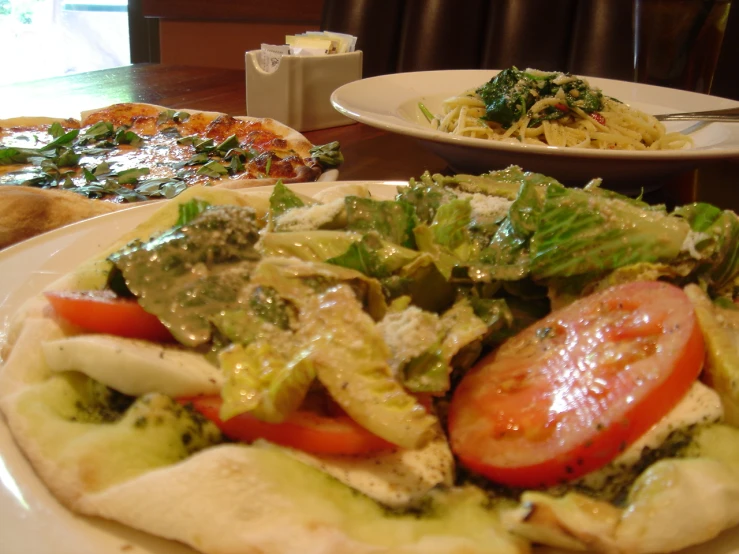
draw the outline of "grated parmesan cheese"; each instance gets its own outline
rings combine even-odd
[[[693,259],[699,260],[703,257],[698,250],[697,245],[699,243],[710,238],[711,237],[707,233],[692,231],[692,230],[687,233],[680,250],[682,252],[687,252]]]
[[[277,217],[275,221],[275,231],[302,231],[315,230],[334,221],[341,213],[344,209],[344,198],[339,198],[326,204],[318,204],[292,209]]]
[[[389,312],[378,325],[378,327],[391,354],[391,358],[388,362],[395,376],[404,364],[426,352],[438,341],[441,330],[441,326],[438,315],[433,313],[424,311],[417,307],[411,306],[400,312]]]
[[[457,194],[458,198],[469,199],[472,211],[471,218],[476,221],[496,221],[502,219],[507,215],[512,202],[505,198],[478,193],[469,193],[458,191]]]

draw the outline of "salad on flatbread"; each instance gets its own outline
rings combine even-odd
[[[596,179],[580,190],[514,166],[484,175],[424,175],[382,198],[360,183],[336,185],[310,197],[280,182],[267,194],[193,186],[161,207],[151,218],[25,304],[9,323],[0,366],[0,407],[15,440],[47,488],[72,512],[105,518],[214,554],[251,552],[526,553],[540,545],[571,551],[640,553],[669,552],[708,541],[739,523],[739,378],[737,286],[739,221],[736,214],[701,202],[670,210],[603,189]]]

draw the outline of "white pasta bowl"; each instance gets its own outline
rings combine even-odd
[[[693,169],[713,160],[739,157],[739,125],[731,123],[666,122],[667,131],[685,131],[693,140],[692,148],[677,150],[609,150],[545,146],[458,136],[434,129],[418,107],[421,102],[434,114],[440,113],[443,100],[484,84],[497,74],[499,70],[447,70],[391,74],[354,81],[335,90],[330,98],[335,109],[354,120],[371,126],[418,139],[429,149],[447,161],[454,172],[481,173],[516,164],[525,170],[540,172],[569,183],[583,182],[595,177],[602,177],[607,185],[639,187],[673,174]],[[646,113],[654,114],[738,107],[739,102],[719,97],[636,83],[584,76],[591,86],[599,87],[603,93]]]

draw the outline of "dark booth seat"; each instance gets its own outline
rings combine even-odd
[[[400,72],[425,70],[505,68],[511,65],[625,80],[633,80],[633,33],[631,0],[325,0],[321,28],[358,36],[357,48],[363,50],[364,77]],[[732,9],[712,94],[739,99],[739,87],[735,78],[738,52],[736,36],[739,32],[739,8]]]

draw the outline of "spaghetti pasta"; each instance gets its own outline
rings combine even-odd
[[[481,87],[468,90],[443,102],[441,113],[432,117],[431,125],[438,130],[462,136],[492,140],[561,147],[634,150],[672,150],[692,147],[692,138],[677,132],[667,133],[664,125],[651,115],[635,109],[613,98],[604,96],[599,89],[591,87],[585,79],[558,72],[546,72],[530,69],[520,71],[514,67],[503,71]]]

